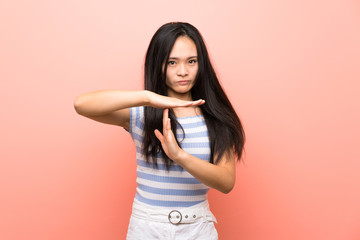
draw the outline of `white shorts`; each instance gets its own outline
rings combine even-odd
[[[133,205],[133,209],[129,224],[127,236],[126,240],[218,240],[218,234],[215,228],[214,223],[216,219],[209,209],[209,205],[207,201],[188,208],[184,208],[169,210],[163,208],[151,207],[142,203],[135,199]]]

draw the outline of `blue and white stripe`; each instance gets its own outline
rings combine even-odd
[[[158,164],[158,169],[152,163],[148,164],[145,159],[145,157],[142,153],[142,146],[144,119],[144,107],[135,107],[130,109],[130,132],[136,147],[137,169],[137,186],[135,199],[152,206],[169,207],[190,207],[206,200],[209,187],[200,182],[180,166],[175,163],[168,172],[160,153],[157,158]],[[194,116],[183,118],[176,118],[183,128],[185,133],[185,137],[180,127],[178,127],[176,135],[179,140],[182,149],[192,155],[206,161],[210,161],[210,146],[206,124],[203,116]]]

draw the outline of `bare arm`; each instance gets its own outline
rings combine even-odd
[[[216,189],[224,193],[229,193],[234,186],[235,182],[235,159],[233,153],[224,155],[219,164],[215,165],[195,157],[187,153],[180,148],[176,142],[175,138],[171,129],[170,119],[168,117],[168,111],[167,108],[164,112],[163,121],[163,133],[161,134],[159,130],[155,130],[155,134],[160,141],[164,150],[168,157],[180,165],[185,169],[193,176],[201,182],[208,186]]]
[[[137,106],[150,106],[158,108],[171,108],[176,107],[197,106],[203,104],[204,100],[190,101],[183,101],[178,99],[160,95],[146,90],[138,91],[107,90],[106,90],[102,90],[83,94],[79,96],[75,99],[74,106],[77,113],[81,115],[100,122],[115,125],[121,126],[128,130],[129,129],[130,113],[129,108]]]
[[[176,162],[189,172],[193,176],[201,182],[208,186],[216,189],[224,193],[229,193],[233,188],[235,184],[235,178],[236,174],[235,169],[235,159],[233,153],[229,156],[224,156],[220,163],[216,165],[210,163],[195,157],[183,151],[182,150],[182,154],[176,159]]]

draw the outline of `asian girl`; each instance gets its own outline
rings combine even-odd
[[[191,24],[180,22],[172,22],[161,26],[152,38],[145,57],[144,90],[139,91],[105,90],[86,93],[77,97],[74,103],[77,113],[97,121],[122,127],[130,133],[136,147],[137,175],[137,188],[126,239],[198,239],[218,239],[218,234],[214,226],[215,216],[211,213],[207,199],[207,193],[210,187],[228,194],[233,189],[235,182],[235,162],[241,159],[245,140],[245,136],[241,122],[220,84],[210,61],[204,41],[199,31]]]

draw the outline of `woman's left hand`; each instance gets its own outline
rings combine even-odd
[[[164,109],[163,118],[163,131],[162,135],[161,133],[157,128],[154,132],[156,136],[159,140],[161,143],[163,149],[167,156],[171,159],[176,162],[176,161],[180,156],[183,152],[183,151],[179,146],[176,141],[175,137],[171,129],[171,124],[170,119],[168,116],[169,109]]]
[[[163,121],[163,133],[156,129],[154,132],[156,136],[160,141],[163,149],[167,156],[182,167],[198,180],[208,186],[216,189],[224,193],[230,192],[234,186],[235,182],[235,159],[234,155],[230,150],[229,154],[225,154],[218,164],[213,164],[198,158],[192,155],[187,153],[181,149],[177,143],[174,135],[171,129],[171,124],[168,115],[169,110],[164,108]]]

